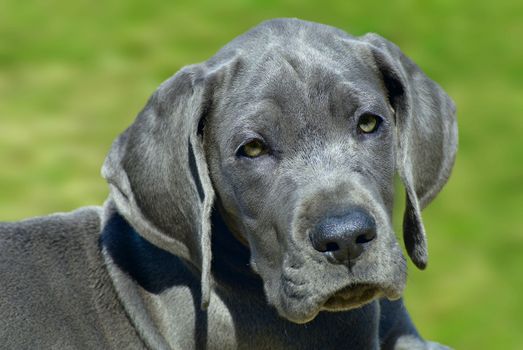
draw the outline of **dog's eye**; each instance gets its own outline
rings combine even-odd
[[[366,133],[371,133],[375,132],[378,128],[381,122],[381,118],[375,115],[371,114],[363,114],[360,118],[358,122],[358,127],[361,132]]]
[[[255,139],[250,141],[242,146],[240,148],[238,151],[238,155],[251,158],[255,158],[265,154],[268,153],[268,149],[264,142],[263,141],[258,139]]]

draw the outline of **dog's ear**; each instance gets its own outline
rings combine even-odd
[[[214,192],[209,175],[203,144],[205,118],[212,106],[213,95],[228,61],[215,60],[207,63],[185,67],[161,85],[151,97],[132,125],[116,139],[103,165],[102,174],[110,186],[110,195],[118,210],[135,229],[146,239],[157,246],[188,261],[201,271],[202,291],[202,309],[207,306],[210,294],[211,242],[210,216],[214,198]]]
[[[426,237],[420,213],[440,191],[448,178],[453,165],[457,148],[457,128],[454,103],[441,87],[427,77],[416,64],[403,54],[397,46],[376,34],[368,34],[361,38],[367,43],[388,94],[389,101],[395,113],[396,125],[396,167],[406,189],[406,206],[403,224],[404,241],[408,253],[415,265],[421,269],[425,269],[428,259]]]

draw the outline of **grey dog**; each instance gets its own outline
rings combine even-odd
[[[101,171],[111,190],[104,207],[86,207],[75,211],[0,225],[0,348],[4,349],[353,349],[444,349],[441,345],[421,339],[401,300],[406,278],[406,262],[391,226],[395,173],[399,173],[407,194],[403,228],[406,251],[416,266],[423,269],[427,263],[426,239],[420,212],[439,192],[451,172],[457,146],[457,129],[454,104],[446,93],[390,42],[373,33],[356,38],[329,26],[292,19],[278,19],[265,22],[232,41],[206,62],[184,67],[157,89],[132,125],[115,140]]]

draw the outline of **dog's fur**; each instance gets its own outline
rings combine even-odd
[[[110,185],[110,195],[103,208],[84,208],[73,212],[0,225],[0,341],[5,349],[38,348],[269,349],[417,349],[442,348],[439,344],[422,341],[400,299],[406,280],[406,265],[391,225],[394,174],[398,172],[407,192],[403,235],[408,254],[420,269],[427,265],[427,249],[420,211],[435,197],[448,178],[456,153],[457,131],[454,106],[450,98],[393,44],[374,34],[356,38],[332,27],[293,19],[279,19],[263,23],[229,43],[207,62],[185,67],[159,87],[131,127],[115,141],[101,172]],[[377,235],[357,260],[335,264],[312,246],[308,234],[324,218],[341,214],[354,207],[362,208],[375,220]],[[251,139],[263,139],[269,152],[254,158],[242,156],[238,150]],[[378,115],[382,123],[377,131],[369,135],[356,131],[360,115]]]

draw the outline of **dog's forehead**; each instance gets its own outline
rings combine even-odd
[[[219,61],[228,63],[214,108],[215,120],[225,134],[254,126],[260,130],[273,129],[274,124],[278,124],[282,128],[288,128],[290,123],[293,130],[310,127],[324,129],[334,126],[330,123],[333,119],[348,118],[358,112],[373,112],[383,115],[387,113],[386,93],[372,55],[366,44],[338,29],[323,25],[297,20],[272,20],[261,24],[245,34],[233,40],[208,62],[208,66],[219,66]]]
[[[254,70],[241,74],[244,78],[234,84],[227,85],[219,102],[221,114],[233,123],[242,123],[247,120],[258,120],[261,114],[270,119],[283,116],[291,117],[292,122],[325,123],[327,118],[348,118],[358,112],[372,112],[385,115],[386,94],[377,74],[368,66],[360,65],[338,65],[317,53],[316,60],[304,54],[303,50],[297,51],[284,51],[278,46],[261,53]]]
[[[256,74],[252,74],[245,90],[250,101],[259,101],[270,100],[280,108],[284,114],[292,114],[298,112],[302,114],[307,114],[303,109],[314,112],[327,109],[334,114],[336,109],[343,106],[350,109],[362,104],[369,103],[372,98],[372,92],[376,92],[379,85],[371,71],[365,67],[355,65],[351,67],[335,62],[321,53],[314,50],[308,54],[304,49],[293,51],[283,51],[280,47],[266,52],[257,67]],[[344,110],[345,114],[351,111]]]
[[[293,72],[305,79],[323,70],[344,74],[350,73],[352,80],[370,73],[374,64],[373,54],[367,42],[352,36],[337,28],[321,24],[294,19],[277,19],[264,22],[228,43],[205,63],[211,72],[218,69],[226,63],[235,62],[227,74],[234,74],[241,70],[242,79],[234,79],[235,83],[242,82],[248,84],[260,84],[267,74],[276,71]]]
[[[229,43],[207,62],[207,67],[220,67],[225,62],[229,62],[229,68],[226,72],[226,83],[222,85],[222,91],[225,102],[232,108],[252,107],[253,102],[271,99],[281,106],[305,106],[308,100],[315,105],[333,103],[337,94],[345,99],[345,103],[351,103],[350,98],[359,99],[358,95],[369,95],[372,91],[380,92],[382,85],[379,79],[372,54],[367,44],[334,27],[298,20],[278,19],[262,23]]]

